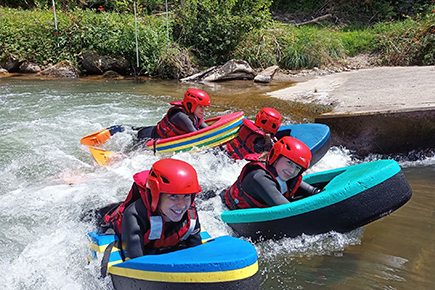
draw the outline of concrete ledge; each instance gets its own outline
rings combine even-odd
[[[430,109],[411,109],[396,111],[373,112],[367,113],[337,114],[325,114],[315,119],[315,122],[325,124],[329,126],[331,130],[331,146],[343,146],[361,156],[365,156],[370,153],[389,154],[408,152],[414,150],[421,150],[429,148],[435,148],[435,108]]]
[[[315,118],[315,122],[326,124],[331,128],[331,146],[337,146],[341,145],[362,156],[372,153],[391,154],[409,152],[413,150],[435,149],[435,66],[414,67],[379,67],[324,76],[320,76],[289,88],[269,93],[270,96],[292,101],[306,103],[329,104],[334,106],[333,111]]]

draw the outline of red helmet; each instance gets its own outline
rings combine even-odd
[[[187,112],[192,113],[194,112],[198,105],[209,106],[210,106],[210,98],[208,94],[202,90],[191,88],[186,91],[185,96],[183,101],[183,105]]]
[[[277,160],[279,156],[284,156],[291,160],[297,164],[303,167],[303,171],[304,170],[308,169],[311,159],[312,155],[310,150],[307,145],[306,145],[301,141],[293,137],[285,136],[275,143],[268,155],[267,159],[266,164],[271,165]]]
[[[151,191],[151,201],[149,201],[152,211],[156,211],[159,201],[160,193],[179,194],[192,194],[192,204],[195,195],[202,190],[199,185],[196,171],[191,165],[183,161],[175,159],[163,159],[154,163],[147,177],[146,186]]]
[[[275,135],[281,125],[281,117],[280,113],[276,110],[272,108],[268,107],[264,108],[257,114],[256,119],[254,124],[258,127],[259,127]]]

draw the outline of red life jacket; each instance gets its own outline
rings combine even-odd
[[[257,126],[255,126],[253,122],[247,119],[243,119],[243,124],[240,128],[238,136],[229,142],[226,147],[227,152],[234,160],[243,159],[248,154],[256,153],[254,149],[254,143],[255,139],[260,137],[263,138],[265,134],[264,131],[260,130]]]
[[[279,191],[281,188],[278,181],[272,172],[267,169],[264,163],[260,162],[250,162],[244,166],[241,173],[236,181],[225,193],[225,202],[228,207],[232,210],[236,209],[255,208],[260,208],[271,207],[265,203],[257,200],[251,196],[242,188],[241,184],[244,177],[250,171],[259,167],[265,170],[273,179],[277,185]],[[288,199],[294,195],[298,188],[302,180],[302,175],[300,175],[288,181],[287,182],[288,189],[284,196]]]
[[[177,128],[175,124],[171,123],[170,119],[170,115],[171,116],[176,113],[183,110],[182,102],[171,102],[171,104],[176,106],[170,108],[163,119],[159,122],[158,123],[156,129],[157,134],[163,139],[185,134],[190,132],[183,131],[178,128]],[[196,122],[194,122],[194,126],[197,130],[199,128],[203,120],[203,118],[199,119],[200,118],[195,117]]]
[[[177,227],[173,227],[168,231],[163,231],[165,222],[161,216],[151,216],[149,213],[150,224],[150,228],[144,235],[144,247],[164,248],[171,247],[177,245],[181,241],[186,240],[191,234],[195,228],[197,220],[197,216],[195,207],[193,206],[187,211],[187,218],[183,217],[183,218],[180,222],[176,223]]]
[[[149,230],[144,235],[144,247],[149,245],[158,248],[162,248],[174,246],[179,242],[188,238],[194,229],[197,221],[197,215],[195,207],[192,204],[187,213],[180,222],[176,223],[177,226],[170,229],[170,231],[165,232],[163,231],[165,223],[160,215],[152,215],[151,208],[147,196],[146,181],[149,171],[148,170],[137,173],[133,177],[134,183],[125,201],[118,206],[115,211],[106,215],[104,219],[108,227],[113,228],[120,239],[121,238],[122,232],[122,221],[123,213],[128,206],[138,199],[142,199],[147,210],[147,216],[150,223]]]

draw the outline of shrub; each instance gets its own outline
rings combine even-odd
[[[43,64],[57,62],[61,60],[73,60],[73,56],[64,49],[58,48],[56,44],[55,28],[54,24],[53,13],[38,10],[32,11],[22,11],[6,8],[0,8],[0,43],[4,51],[17,56],[23,60],[27,60]],[[61,16],[60,23],[64,22]]]
[[[407,16],[415,16],[420,13],[429,13],[433,2],[426,0],[415,0],[411,1],[407,0],[323,0],[319,1],[311,0],[295,0],[291,1],[281,0],[274,0],[272,6],[273,11],[284,11],[300,17],[309,19],[323,15],[331,12],[339,22],[346,23],[373,24],[381,21],[402,20]]]
[[[261,68],[263,69],[269,66],[278,64],[281,60],[283,53],[275,35],[272,30],[257,29],[253,31],[244,38],[238,45],[235,49],[234,57],[238,59],[243,59],[247,61],[252,67],[257,68]]]
[[[93,11],[77,9],[68,13],[57,12],[60,48],[56,43],[54,20],[52,12],[37,9],[32,11],[19,11],[14,9],[0,8],[0,45],[4,51],[17,56],[22,59],[42,64],[54,63],[64,60],[75,61],[76,57],[81,51],[94,50],[100,55],[123,56],[135,67],[136,61],[136,48],[134,22],[134,15],[122,13],[94,13]],[[166,18],[145,16],[138,19],[138,42],[140,61],[140,74],[150,74],[157,69],[162,48],[168,44],[166,33]]]
[[[339,32],[330,27],[325,28],[321,27],[310,26],[296,27],[292,25],[285,25],[275,24],[267,30],[254,31],[237,47],[236,56],[246,59],[255,67],[265,67],[273,64],[277,64],[282,68],[296,70],[303,68],[308,68],[319,67],[323,64],[327,64],[340,57],[346,54]]]
[[[376,37],[376,49],[383,55],[382,62],[388,65],[435,65],[435,6],[434,13],[423,16],[419,16],[415,19],[409,18],[402,22],[394,22],[383,24],[379,24],[374,27],[379,35]]]
[[[236,46],[249,31],[262,27],[269,21],[270,17],[269,8],[271,4],[271,0],[229,0],[225,1],[207,0],[186,0],[181,2],[176,13],[174,32],[174,36],[184,45],[191,48],[197,55],[199,59],[203,61],[208,65],[213,65],[217,63],[222,63],[230,59]]]

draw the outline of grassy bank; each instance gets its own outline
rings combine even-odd
[[[244,22],[242,15],[223,17],[217,16],[207,25],[201,22],[201,32],[194,29],[200,25],[193,22],[188,23],[180,21],[180,13],[171,14],[167,31],[166,15],[152,16],[143,15],[138,18],[138,26],[139,69],[133,72],[143,75],[170,77],[180,77],[187,71],[185,66],[194,66],[199,69],[213,65],[218,65],[232,58],[239,58],[248,61],[253,68],[261,68],[277,64],[283,69],[295,70],[322,66],[334,63],[345,56],[351,56],[363,53],[376,53],[382,65],[435,65],[435,10],[428,14],[393,22],[383,22],[370,26],[335,25],[325,22],[320,25],[298,26],[271,21],[269,15],[257,7],[258,15],[249,22]],[[134,20],[133,14],[75,9],[65,13],[58,11],[57,16],[59,36],[59,48],[57,43],[53,12],[49,10],[20,10],[0,7],[0,59],[8,55],[15,55],[20,59],[47,65],[64,60],[76,61],[78,54],[83,51],[94,50],[101,55],[124,56],[135,68],[136,64],[136,50]],[[232,11],[224,11],[226,16]]]
[[[274,23],[267,29],[254,31],[247,36],[246,41],[240,43],[235,52],[235,56],[246,60],[255,67],[266,67],[277,63],[282,68],[294,70],[305,68],[319,67],[335,63],[342,58],[348,56],[354,56],[358,54],[377,54],[378,65],[435,65],[435,13],[431,14],[410,18],[400,21],[378,23],[372,26],[352,26],[340,25],[336,26],[330,25],[298,26],[279,23]]]

